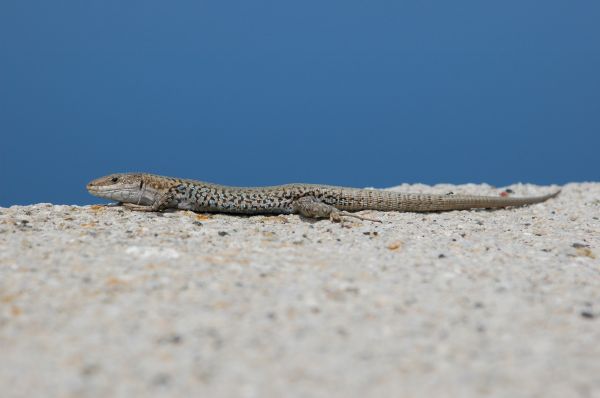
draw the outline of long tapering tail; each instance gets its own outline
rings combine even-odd
[[[503,197],[464,195],[415,194],[376,190],[362,190],[357,196],[356,191],[351,195],[346,196],[346,200],[340,208],[351,211],[373,209],[371,210],[390,211],[425,212],[460,210],[483,208],[500,208],[533,204],[539,203],[555,197],[561,192],[560,190],[544,196],[528,197]]]

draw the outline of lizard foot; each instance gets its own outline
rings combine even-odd
[[[341,217],[346,217],[358,219],[364,221],[368,221],[382,223],[382,221],[380,220],[362,216],[347,212],[343,211],[338,211],[338,212],[335,217],[337,217],[337,220],[332,219],[330,215],[330,219],[333,221],[341,220]],[[333,217],[333,212],[332,215]]]
[[[152,207],[153,206],[145,206],[129,203],[122,203],[122,206],[127,208],[133,211],[137,211],[148,212],[154,211]]]

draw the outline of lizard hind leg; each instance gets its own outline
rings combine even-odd
[[[333,206],[324,203],[312,196],[306,196],[300,198],[296,200],[292,203],[292,207],[294,212],[308,218],[332,218],[332,215],[339,213],[339,210]]]
[[[297,213],[308,218],[328,218],[333,222],[339,222],[343,221],[343,217],[349,217],[367,221],[381,222],[381,221],[364,217],[343,211],[341,211],[335,207],[322,202],[312,196],[305,196],[307,197],[302,197],[294,201],[292,205],[294,213]]]

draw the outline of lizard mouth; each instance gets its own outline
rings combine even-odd
[[[108,187],[102,187],[89,184],[85,187],[89,192],[93,194],[97,194],[101,193],[106,194],[113,193],[119,191],[119,189],[112,188]]]
[[[98,191],[98,187],[91,184],[91,183],[86,185],[86,189],[90,192],[94,192]]]
[[[136,184],[136,186],[123,187],[117,188],[109,186],[100,186],[89,184],[85,187],[91,195],[104,199],[120,202],[147,205],[152,204],[154,200],[154,191],[150,190],[146,190],[140,191]]]
[[[129,189],[120,188],[118,189],[113,187],[107,186],[100,186],[92,185],[88,184],[86,187],[89,193],[95,196],[105,199],[120,201],[128,201],[135,196],[135,190]]]

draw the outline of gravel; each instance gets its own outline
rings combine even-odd
[[[600,389],[600,183],[568,183],[558,198],[533,206],[492,211],[459,211],[431,214],[362,212],[384,223],[353,220],[343,225],[291,216],[238,216],[195,214],[191,212],[139,213],[118,207],[41,204],[0,208],[0,387],[3,397],[131,397],[135,396],[292,397],[432,396],[491,397],[599,397]],[[485,185],[403,185],[393,189],[403,191],[498,194],[501,190]],[[508,187],[518,196],[547,193],[556,188],[519,184]]]

